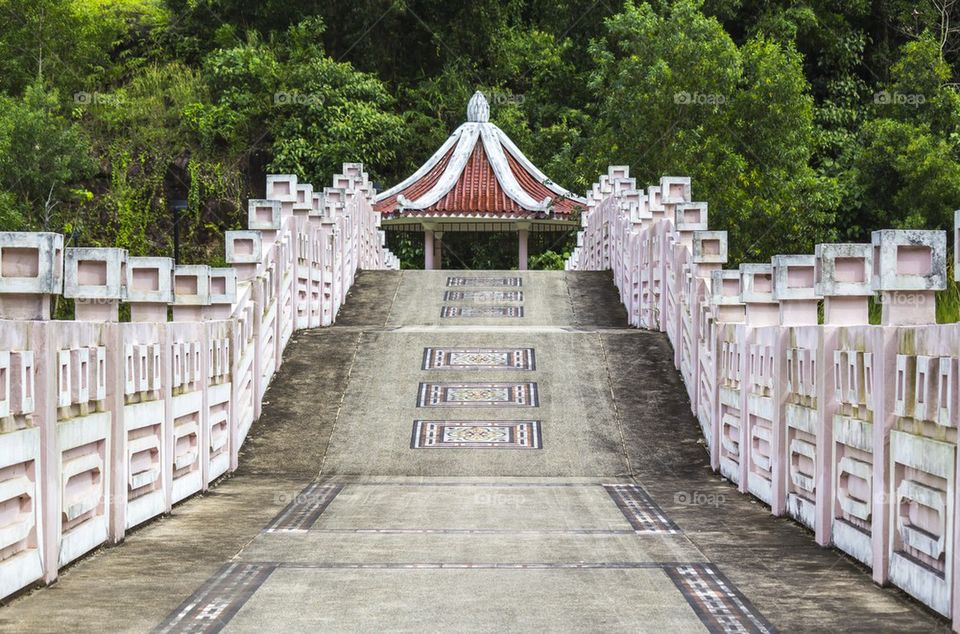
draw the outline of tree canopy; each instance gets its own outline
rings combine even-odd
[[[482,0],[466,3],[426,0],[0,0],[0,229],[68,231],[85,244],[122,245],[137,254],[170,252],[170,200],[185,200],[185,259],[212,263],[221,257],[220,231],[242,225],[245,199],[261,195],[265,172],[289,172],[322,186],[344,161],[363,161],[381,189],[397,182],[419,166],[463,119],[468,97],[477,88],[487,93],[494,121],[547,173],[573,191],[583,191],[609,163],[628,163],[640,182],[654,182],[663,174],[691,175],[695,198],[710,202],[711,225],[731,231],[732,261],[763,260],[775,253],[810,252],[814,243],[829,240],[863,241],[879,227],[948,228],[960,198],[960,98],[956,86],[960,37],[960,3],[929,0],[858,0],[842,3],[819,0],[633,0],[596,3],[592,0]],[[498,262],[496,241],[479,248],[467,266]],[[555,266],[560,259],[549,254],[536,260],[539,266]],[[415,244],[401,250],[416,261]],[[544,246],[562,253],[564,244]]]

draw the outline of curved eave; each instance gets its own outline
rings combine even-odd
[[[376,195],[375,202],[380,202],[392,196],[397,195],[409,188],[422,179],[436,167],[460,140],[463,132],[468,124],[464,124],[458,128],[424,164],[410,176],[400,183]]]
[[[381,220],[381,226],[385,227],[422,222],[441,226],[445,223],[476,223],[505,222],[528,223],[532,225],[572,228],[580,228],[580,222],[576,220],[559,218],[538,218],[533,215],[471,214],[437,214],[433,213],[419,214],[408,214],[385,217]]]
[[[540,170],[525,156],[506,134],[494,124],[489,124],[496,130],[500,142],[506,150],[520,165],[525,170],[538,182],[555,194],[557,196],[566,198],[582,206],[586,206],[586,199],[576,195],[557,184]]]

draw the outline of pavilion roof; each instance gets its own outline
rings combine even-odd
[[[424,165],[402,182],[376,196],[374,209],[382,213],[407,218],[435,218],[440,217],[510,219],[553,218],[568,219],[575,208],[586,206],[586,200],[573,194],[550,180],[524,155],[501,129],[489,121],[489,106],[483,94],[478,91],[472,96],[467,109],[468,121],[460,126]]]

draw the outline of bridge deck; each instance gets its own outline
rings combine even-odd
[[[622,308],[606,273],[437,272],[363,273],[335,327],[298,334],[267,397],[263,416],[246,444],[237,473],[129,536],[122,546],[100,551],[69,568],[55,585],[17,599],[0,612],[0,627],[9,631],[192,631],[522,630],[697,631],[946,631],[946,624],[896,590],[876,588],[865,573],[835,551],[817,547],[808,533],[790,521],[776,518],[711,472],[664,336],[627,329]],[[523,307],[524,317],[440,317],[442,305]],[[530,369],[503,369],[503,354],[483,359],[425,355],[425,349],[519,350],[508,361]],[[443,295],[447,292],[523,292],[522,302],[482,295],[489,305]],[[489,442],[495,438],[527,448],[450,448],[454,442]],[[490,286],[503,278],[522,278],[522,286]],[[426,423],[415,429],[415,421],[451,421],[444,431]],[[426,357],[454,366],[424,369]],[[484,389],[454,387],[466,383],[483,383]],[[473,277],[495,278],[471,287]],[[456,366],[469,361],[495,367]]]

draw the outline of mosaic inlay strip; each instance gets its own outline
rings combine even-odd
[[[523,291],[497,291],[491,290],[465,291],[453,290],[451,291],[445,291],[443,297],[444,301],[457,301],[476,302],[480,303],[487,302],[505,302],[516,301],[521,302],[525,299]]]
[[[776,631],[723,574],[710,564],[685,564],[664,569],[667,574],[681,592],[697,615],[710,632],[746,634],[766,634]]]
[[[269,532],[301,532],[309,529],[316,521],[335,497],[342,490],[343,486],[338,484],[330,484],[312,483],[303,489],[271,522],[264,531]]]
[[[420,383],[417,407],[539,407],[539,399],[537,382],[468,383]]]
[[[535,351],[531,348],[500,349],[480,348],[424,348],[422,370],[535,370]]]
[[[679,534],[680,530],[640,486],[633,484],[604,484],[603,486],[634,529],[637,533]]]
[[[522,287],[522,278],[518,277],[484,277],[447,277],[447,287]]]
[[[520,317],[524,317],[524,308],[521,306],[441,306],[440,318],[481,318]]]
[[[176,609],[153,631],[157,633],[215,633],[221,631],[239,610],[260,587],[276,568],[276,564],[268,563],[234,563],[226,565],[222,568]]]
[[[435,421],[415,420],[413,426],[411,441],[411,449],[440,448],[507,449],[542,449],[540,426],[540,421]]]

